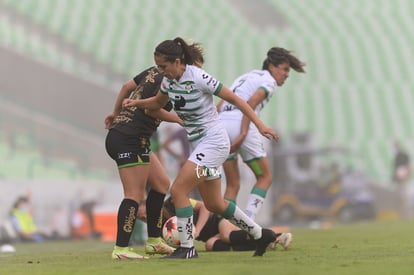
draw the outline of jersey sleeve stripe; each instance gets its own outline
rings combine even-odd
[[[223,85],[224,84],[220,83],[219,84],[214,92],[214,96],[215,94],[217,96],[219,93]]]
[[[270,91],[266,88],[264,86],[260,86],[260,90],[261,89],[266,93],[266,97],[268,97],[270,93]]]

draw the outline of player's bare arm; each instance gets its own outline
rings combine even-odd
[[[122,108],[122,104],[124,99],[128,98],[130,94],[137,86],[134,80],[130,80],[125,83],[124,83],[119,92],[115,102],[114,105],[113,111],[109,114],[106,117],[104,121],[105,127],[106,129],[110,129],[109,128],[113,122],[114,118],[119,114]]]
[[[130,107],[136,107],[146,109],[159,109],[166,105],[169,99],[168,95],[163,94],[159,92],[158,92],[156,96],[150,98],[133,100],[134,99],[124,99],[123,102],[122,106],[125,108]]]
[[[235,139],[231,145],[230,153],[235,151],[240,147],[244,140],[247,135],[249,127],[250,121],[250,119],[245,115],[243,115],[242,122],[241,121],[240,135]],[[266,92],[261,88],[260,88],[253,94],[247,102],[253,110],[255,110],[258,104],[263,101],[266,97]]]
[[[157,110],[149,109],[145,109],[145,114],[163,121],[169,122],[176,123],[180,124],[182,127],[183,123],[182,119],[179,118],[177,114],[173,112],[169,112],[161,108],[162,109],[155,109]]]
[[[243,113],[245,115],[256,125],[260,133],[267,138],[270,139],[272,138],[277,141],[279,137],[277,133],[271,128],[266,126],[255,113],[251,106],[247,104],[244,100],[234,94],[228,87],[222,86],[222,87],[218,95],[221,98],[225,100],[238,107]]]

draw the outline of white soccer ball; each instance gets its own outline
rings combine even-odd
[[[178,217],[174,216],[170,218],[164,223],[162,234],[163,238],[169,246],[176,248],[180,247],[180,242],[178,229],[177,218]],[[196,228],[194,224],[193,225],[192,230],[192,234],[194,240],[196,233]]]
[[[12,253],[16,252],[16,251],[15,247],[9,244],[5,244],[0,247],[0,251],[6,253]]]
[[[177,227],[178,229],[177,222],[177,218],[178,217],[174,216],[170,218],[164,223],[164,224],[162,232],[163,237],[167,244],[172,247],[176,248],[180,246],[179,233]]]

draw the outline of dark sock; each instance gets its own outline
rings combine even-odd
[[[246,231],[242,230],[234,230],[236,231],[232,231],[229,236],[230,243],[233,247],[233,245],[243,244],[252,239],[248,233]]]
[[[230,251],[231,248],[230,245],[231,244],[225,243],[224,242],[220,240],[216,240],[213,245],[213,251]]]
[[[148,237],[160,237],[162,229],[162,207],[164,202],[165,194],[160,193],[151,189],[148,194],[146,203],[147,219],[147,225]]]
[[[256,249],[256,245],[253,240],[249,240],[245,242],[247,243],[242,244],[232,245],[233,252],[234,251],[252,251]]]
[[[121,203],[118,211],[117,222],[117,231],[116,246],[123,247],[127,247],[129,243],[130,238],[134,228],[136,218],[136,214],[138,209],[138,203],[131,199],[124,199]]]

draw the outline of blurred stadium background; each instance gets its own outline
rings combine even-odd
[[[281,46],[291,50],[307,63],[307,74],[299,75],[292,72],[288,81],[275,95],[262,115],[264,121],[279,131],[282,144],[289,144],[296,133],[309,133],[317,146],[333,146],[346,147],[358,156],[358,168],[362,168],[377,186],[390,189],[394,188],[390,181],[393,156],[392,142],[397,139],[412,155],[414,128],[413,90],[414,80],[412,41],[414,22],[411,12],[414,8],[414,2],[406,0],[337,0],[288,0],[225,0],[178,0],[172,1],[151,0],[0,0],[0,145],[1,219],[5,216],[16,196],[31,191],[40,222],[47,223],[47,210],[64,203],[87,198],[99,199],[102,204],[117,204],[122,194],[115,165],[105,153],[103,118],[111,111],[116,95],[124,81],[132,78],[136,73],[153,64],[152,54],[155,46],[163,40],[180,36],[200,42],[206,50],[205,69],[228,86],[237,75],[254,68],[260,68],[267,49],[273,46]],[[167,162],[167,167],[173,178],[175,171]],[[162,127],[161,139],[169,127]],[[262,221],[269,222],[269,217],[262,217]]]

